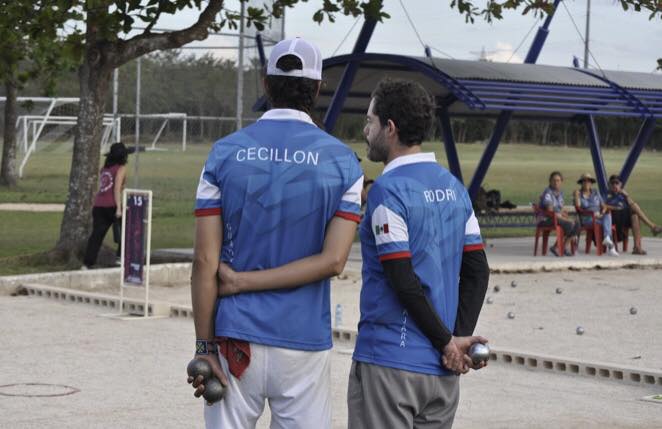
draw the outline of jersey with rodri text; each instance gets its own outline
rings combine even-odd
[[[363,175],[356,156],[351,149],[310,122],[294,119],[262,120],[218,141],[211,150],[202,173],[197,194],[196,215],[221,215],[223,226],[221,259],[238,272],[269,269],[321,252],[327,225],[335,215],[357,222],[360,220],[360,197]],[[241,294],[218,299],[215,323],[216,335],[272,346],[302,350],[323,350],[332,348],[329,279],[294,288]]]
[[[441,365],[441,355],[417,326],[400,303],[395,292],[388,284],[381,265],[382,261],[401,258],[409,258],[426,294],[443,323],[452,333],[458,309],[459,277],[463,252],[482,249],[483,245],[478,224],[466,189],[450,172],[436,163],[433,154],[411,155],[376,180],[369,192],[366,214],[360,225],[363,262],[359,331],[353,358],[358,361],[431,375],[451,375]]]

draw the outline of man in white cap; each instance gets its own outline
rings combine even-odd
[[[191,287],[196,336],[196,357],[209,361],[215,374],[227,388],[222,401],[204,407],[207,428],[253,428],[263,411],[266,399],[270,402],[272,428],[330,428],[330,351],[332,347],[329,278],[343,270],[360,217],[360,199],[363,177],[357,158],[349,147],[317,127],[310,117],[319,91],[322,71],[322,58],[317,47],[301,38],[278,42],[270,54],[264,85],[272,108],[255,123],[220,140],[213,146],[202,172],[196,198],[196,236]],[[220,261],[236,272],[235,283],[219,292],[216,275]],[[205,388],[200,379],[190,379],[198,397]],[[300,280],[295,288],[288,286],[295,275]]]

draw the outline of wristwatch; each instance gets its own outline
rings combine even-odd
[[[218,352],[217,344],[212,340],[196,339],[196,354],[203,355],[213,354],[217,354]]]

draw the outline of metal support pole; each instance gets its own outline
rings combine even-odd
[[[608,191],[607,177],[601,150],[599,138],[593,116],[589,115],[586,119],[587,132],[588,136],[590,149],[596,177],[600,192],[603,198],[605,198]]]
[[[590,16],[591,0],[587,0],[586,21],[585,35],[584,46],[584,59],[583,68],[588,69],[589,46],[590,32]]]
[[[285,24],[286,8],[283,8],[283,10],[281,20],[281,40],[284,40],[285,38]]]
[[[625,185],[638,159],[638,158],[645,146],[650,140],[655,129],[656,123],[655,118],[648,118],[643,123],[634,142],[631,147],[620,173],[620,178],[624,186]]]
[[[359,63],[355,61],[350,61],[346,66],[336,91],[332,99],[325,116],[324,121],[325,130],[330,133],[333,131],[337,120],[353,82],[356,73],[359,67]],[[352,54],[359,54],[365,52],[376,25],[377,21],[368,18],[365,21],[360,32],[353,50]]]
[[[245,4],[242,0],[240,12],[239,35],[238,59],[237,66],[237,81],[236,118],[236,129],[238,130],[243,127],[242,119],[243,115],[243,86],[244,78],[243,74],[244,68],[244,28]]]
[[[509,121],[512,115],[512,111],[503,110],[500,114],[495,125],[494,131],[477,167],[469,187],[469,196],[474,199],[486,175],[492,160],[495,154],[501,139],[507,127]],[[535,64],[546,40],[552,20],[560,0],[555,0],[553,8],[551,12],[545,20],[543,26],[539,27],[538,31],[530,47],[526,57],[524,63],[529,64]]]
[[[139,156],[140,122],[140,109],[141,87],[141,57],[137,57],[136,82],[136,95],[135,118],[135,150],[134,173],[134,188],[138,189],[139,185]]]
[[[258,55],[261,67],[264,69],[266,66],[266,57],[264,49],[264,46],[262,38],[261,33],[257,33],[255,38],[256,48],[257,46]]]
[[[187,117],[184,117],[183,121],[182,138],[182,150],[183,152],[186,151],[187,139]]]
[[[116,121],[118,117],[118,68],[115,68],[113,72],[113,120]],[[115,134],[114,138],[115,142],[119,142],[120,137],[115,129]]]
[[[492,135],[479,162],[469,187],[469,194],[472,200],[474,199],[487,173],[488,169],[495,154],[501,139],[507,127],[509,121],[512,115],[512,111],[502,111],[499,115]]]
[[[438,118],[440,123],[443,135],[446,155],[449,168],[451,172],[460,182],[464,183],[463,180],[458,154],[449,115],[447,109],[443,108],[438,114]]]

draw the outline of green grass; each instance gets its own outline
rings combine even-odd
[[[181,152],[176,144],[164,151],[141,153],[139,160],[140,171],[139,188],[154,190],[152,248],[192,247],[194,219],[192,215],[196,187],[201,169],[209,149],[210,145],[189,145],[187,152]],[[528,204],[536,200],[546,185],[549,172],[558,168],[565,176],[564,190],[569,199],[580,173],[594,171],[588,148],[569,148],[550,146],[502,144],[485,179],[485,189],[500,189],[503,200],[510,200],[518,204]],[[21,256],[30,255],[49,250],[57,240],[62,214],[51,213],[0,212],[0,275],[34,271],[31,260],[43,270],[54,268]],[[46,147],[31,158],[26,168],[25,177],[15,189],[0,188],[0,202],[65,203],[71,159],[70,145],[58,144]],[[662,181],[662,155],[654,152],[645,152],[641,157],[627,186],[629,192],[652,218],[662,223],[662,199],[659,195],[659,185]],[[465,181],[469,181],[484,149],[482,144],[459,144],[458,149]],[[604,150],[607,172],[619,172],[627,152],[623,150]],[[383,166],[367,161],[364,143],[353,143],[352,148],[361,156],[367,177],[374,178],[381,172]],[[530,234],[526,229],[484,230],[484,235],[490,237]],[[438,162],[447,165],[442,143],[424,143],[424,151],[436,151]],[[130,159],[128,186],[134,187],[134,174],[135,156]],[[108,233],[107,244],[113,244]]]

